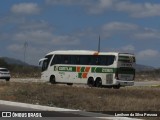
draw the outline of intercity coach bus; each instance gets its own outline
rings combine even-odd
[[[135,71],[135,57],[134,55],[129,53],[107,52],[100,52],[85,50],[68,50],[64,51],[54,51],[49,53],[43,58],[39,60],[40,65],[42,62],[42,68],[41,79],[51,82],[52,84],[59,83],[65,83],[69,85],[71,85],[74,83],[79,83],[86,84],[90,86],[100,87],[105,86],[110,88],[114,88],[118,89],[122,86],[130,86],[134,85]]]

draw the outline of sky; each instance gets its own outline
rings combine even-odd
[[[44,57],[46,53],[56,50],[97,50],[98,44],[99,34],[101,39],[101,51],[106,52],[125,52],[134,53],[136,57],[136,62],[139,64],[151,66],[158,68],[160,68],[160,1],[158,0],[1,0],[0,3],[0,57],[9,57],[18,59],[26,62],[33,65],[38,65],[39,59]],[[24,53],[25,55],[25,61],[24,58]]]

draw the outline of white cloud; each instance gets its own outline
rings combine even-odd
[[[48,41],[52,39],[52,33],[47,31],[37,30],[34,31],[25,31],[17,33],[13,35],[13,39],[16,40],[23,42],[27,40],[28,41],[30,41],[37,44],[42,44],[50,42]]]
[[[38,30],[53,30],[54,28],[54,26],[50,24],[45,21],[41,20],[40,21],[36,20],[38,21],[26,21],[19,26],[19,29],[22,31],[30,31],[33,30],[31,31]]]
[[[93,0],[45,0],[48,5],[52,5],[50,4],[55,5],[82,5],[83,6],[92,4]]]
[[[16,51],[22,52],[23,48],[23,46],[18,44],[12,44],[8,46],[7,49],[13,52],[18,52]]]
[[[112,35],[122,36],[128,39],[128,38],[134,40],[132,39],[137,40],[159,40],[160,38],[160,31],[158,29],[148,28],[134,24],[130,23],[127,23],[115,21],[116,22],[105,23],[107,24],[102,25],[100,29],[101,33],[103,33],[103,36],[110,37],[114,36]]]
[[[74,0],[45,0],[47,4],[54,4],[52,5],[56,4],[54,5],[61,4],[70,5],[75,4],[76,1]]]
[[[114,4],[115,0],[97,0],[99,1],[95,4],[90,5],[88,11],[89,9],[89,13],[94,14],[98,14],[103,12],[107,9],[108,9],[112,8],[113,4]]]
[[[51,31],[35,30],[33,31],[29,31],[21,32],[14,34],[13,39],[18,41],[23,42],[27,40],[28,41],[35,44],[40,45],[55,45],[53,46],[59,45],[63,46],[64,45],[78,45],[79,43],[79,39],[73,36],[65,35],[54,35]]]
[[[88,12],[88,13],[93,14],[99,14],[103,13],[108,10],[123,12],[128,13],[130,16],[140,18],[145,17],[160,16],[160,4],[156,3],[153,3],[155,4],[149,2],[137,3],[134,2],[134,3],[128,0],[46,0],[47,5],[48,4],[57,5],[79,5],[86,8]]]
[[[55,5],[79,5],[86,8],[88,12],[88,13],[93,14],[98,14],[103,12],[107,9],[111,8],[116,0],[93,0],[95,1],[91,0],[46,0],[46,3],[50,5],[50,4]]]
[[[52,42],[56,45],[78,45],[80,42],[78,38],[66,35],[62,35],[64,36],[55,36],[52,38]]]
[[[128,46],[123,46],[122,49],[123,51],[128,52],[133,52],[135,49],[136,48],[132,45],[126,45]]]
[[[102,26],[102,30],[107,31],[105,30],[110,31],[128,31],[129,29],[129,31],[133,30],[137,30],[138,28],[138,26],[134,24],[119,22],[113,22],[105,24]]]
[[[39,13],[40,9],[38,5],[39,4],[33,3],[18,3],[20,4],[16,4],[11,7],[11,11],[14,13],[19,14],[35,14]]]
[[[160,16],[160,11],[159,13],[160,9],[160,4],[156,4],[156,3],[154,4],[146,2],[144,3],[134,3],[127,1],[124,2],[123,0],[122,2],[118,2],[116,5],[116,10],[129,13],[132,17],[138,17],[140,18],[145,17]]]
[[[154,31],[142,31],[144,32],[137,33],[133,36],[135,36],[135,38],[142,40],[151,40],[160,39],[160,38],[159,34],[160,36],[160,32]]]
[[[160,54],[159,51],[150,49],[146,49],[146,50],[141,51],[138,53],[137,54],[137,58],[142,60],[151,59],[158,58]]]

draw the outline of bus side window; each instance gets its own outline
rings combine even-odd
[[[98,65],[100,64],[99,59],[99,57],[96,57],[95,60],[95,64]]]
[[[70,64],[71,63],[70,58],[70,56],[66,55],[61,55],[61,64]]]
[[[106,65],[106,57],[104,56],[99,56],[99,64],[102,65]]]
[[[99,65],[100,64],[100,60],[99,56],[90,56],[90,59],[89,64],[92,65]]]
[[[74,56],[76,57],[75,62],[75,64],[80,64],[80,55],[76,55],[78,56]]]
[[[89,56],[85,55],[80,55],[79,58],[79,64],[84,65],[88,65],[89,63]]]
[[[61,62],[61,56],[59,55],[55,55],[51,63],[51,66],[55,64],[60,64]]]
[[[76,55],[71,55],[70,58],[70,64],[76,65],[77,61],[76,63],[77,57]]]
[[[115,56],[109,55],[110,56],[105,56],[107,57],[106,60],[106,65],[112,65],[113,64],[115,60]]]

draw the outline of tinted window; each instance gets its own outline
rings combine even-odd
[[[70,56],[66,55],[61,55],[61,64],[70,64],[71,63],[70,60]]]
[[[61,64],[61,56],[59,55],[55,55],[51,63],[51,66],[55,64]]]
[[[70,55],[70,64],[79,64],[79,57],[76,55]]]
[[[77,62],[79,62],[79,64],[83,65],[87,65],[89,62],[89,56],[83,55],[77,57]]]
[[[111,56],[106,56],[106,65],[112,65],[114,63],[115,57],[116,56],[113,56],[109,55]]]
[[[90,58],[89,65],[99,65],[100,64],[99,57],[100,56],[89,56]]]
[[[49,64],[52,57],[52,55],[49,55],[44,58],[48,58],[47,59],[43,61],[42,70],[43,71],[45,71],[48,67]]]
[[[51,65],[58,64],[70,64],[77,65],[75,64],[84,65],[107,65],[105,66],[109,65],[112,65],[115,59],[115,56],[111,55],[104,55],[100,56],[92,55],[55,55],[51,63]]]
[[[116,56],[110,55],[104,55],[100,56],[92,56],[91,59],[92,57],[91,64],[92,65],[107,65],[105,66],[109,65],[112,65],[114,63],[115,57]]]

